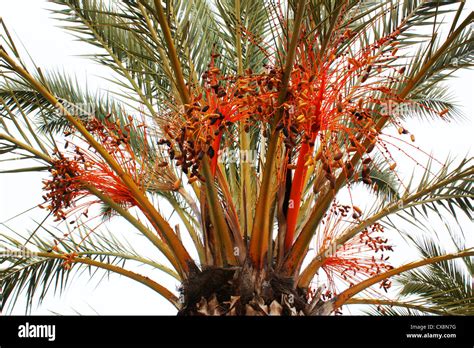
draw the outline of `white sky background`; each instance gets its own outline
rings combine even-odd
[[[50,13],[45,9],[53,6],[42,0],[19,0],[11,1],[1,0],[0,5],[0,14],[18,44],[20,39],[37,65],[46,69],[59,69],[76,74],[80,82],[87,81],[92,90],[99,88],[106,90],[112,85],[98,76],[110,77],[110,70],[77,56],[92,52],[91,46],[73,40],[70,34],[55,26],[61,23],[50,18]],[[50,295],[41,306],[33,309],[32,314],[47,314],[54,312],[73,315],[76,311],[82,314],[152,314],[175,314],[174,308],[146,287],[130,280],[113,275],[106,279],[97,287],[97,280],[89,282],[86,275],[76,280],[62,297]],[[443,161],[449,153],[454,157],[461,158],[467,155],[471,158],[473,147],[474,71],[462,71],[457,79],[452,80],[449,84],[466,117],[465,121],[458,121],[449,123],[424,121],[420,122],[409,121],[407,129],[413,130],[416,136],[416,144],[426,151],[434,154],[436,158]],[[39,203],[41,195],[41,177],[29,174],[0,175],[0,223]],[[35,224],[31,217],[40,220],[45,211],[39,211],[11,221],[9,225],[21,231],[34,229]],[[396,255],[398,264],[417,258],[415,254],[402,247],[394,252],[392,258]],[[407,177],[415,165],[407,160],[407,170],[401,169],[401,177]],[[473,223],[464,218],[465,232],[472,233],[474,229]],[[111,229],[132,229],[125,221],[123,224],[112,224]],[[370,203],[368,199],[358,197],[361,206]],[[23,310],[21,303],[13,313],[22,314]],[[402,240],[395,238],[393,243],[402,245]],[[474,8],[474,4],[470,2],[466,7]],[[158,277],[164,273],[155,273]],[[149,249],[148,244],[142,247]],[[400,163],[398,168],[404,168]],[[172,282],[166,281],[172,286]]]

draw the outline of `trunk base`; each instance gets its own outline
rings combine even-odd
[[[263,316],[267,315],[288,316],[327,315],[333,310],[330,302],[325,302],[320,299],[320,290],[310,300],[305,290],[295,288],[293,280],[289,278],[284,278],[273,272],[255,272],[250,266],[239,267],[225,268],[209,267],[195,273],[184,282],[180,290],[182,294],[183,306],[177,315],[220,316]]]

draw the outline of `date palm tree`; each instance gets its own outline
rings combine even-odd
[[[144,284],[173,304],[180,315],[327,315],[353,304],[372,306],[381,314],[474,314],[472,258],[474,249],[462,241],[461,232],[448,225],[456,251],[445,251],[425,222],[434,214],[444,222],[463,214],[471,218],[474,168],[471,159],[441,163],[415,145],[415,130],[406,127],[407,119],[428,117],[439,124],[460,114],[443,82],[459,69],[472,67],[474,59],[473,13],[466,13],[464,1],[380,0],[290,0],[286,2],[267,0],[126,0],[117,2],[96,0],[55,0],[54,16],[79,39],[100,49],[90,58],[113,70],[117,89],[105,96],[86,89],[64,72],[48,72],[23,61],[4,24],[0,54],[2,83],[0,89],[0,155],[17,163],[26,163],[12,172],[44,172],[42,208],[48,217],[31,233],[1,233],[0,282],[3,292],[3,305],[12,307],[20,295],[27,294],[28,306],[43,299],[49,290],[64,288],[71,273],[85,268],[105,270]],[[386,232],[404,234],[408,244],[421,253],[420,259],[407,264],[391,265],[389,259],[392,248]],[[111,219],[127,223],[157,250],[150,256],[122,240],[136,233],[119,234],[103,228]],[[402,181],[399,169],[413,163],[422,166],[424,173]],[[162,277],[149,276],[127,266],[136,263],[164,272]],[[164,286],[165,273],[181,285],[178,291]],[[422,239],[403,231],[407,227],[428,231]],[[357,207],[362,195],[373,197],[372,207]],[[180,220],[174,228],[164,212],[171,210]],[[391,287],[393,280],[400,288],[398,295]]]

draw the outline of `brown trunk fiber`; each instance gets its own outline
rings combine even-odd
[[[230,267],[226,268],[208,267],[194,274],[183,283],[181,289],[183,305],[178,315],[237,316],[249,315],[262,316],[268,315],[289,316],[324,315],[330,314],[332,308],[330,303],[322,301],[317,293],[311,300],[307,298],[306,291],[295,288],[293,278],[284,278],[271,271],[263,272],[256,272],[249,266],[243,267]]]

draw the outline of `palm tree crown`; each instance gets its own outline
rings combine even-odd
[[[461,1],[349,0],[290,0],[286,2],[261,0],[171,1],[131,0],[116,2],[93,0],[55,0],[54,15],[79,39],[101,49],[91,58],[113,70],[118,89],[105,97],[84,89],[64,73],[44,71],[23,61],[4,24],[0,53],[2,82],[0,86],[0,153],[7,160],[21,158],[26,165],[15,171],[49,172],[43,183],[43,202],[38,206],[49,215],[30,236],[2,234],[0,283],[3,289],[3,305],[12,304],[26,290],[29,306],[38,292],[42,301],[50,287],[64,287],[69,273],[82,267],[97,268],[122,275],[150,287],[174,305],[182,315],[324,315],[341,312],[342,305],[375,305],[379,313],[473,314],[471,247],[465,245],[460,231],[447,225],[456,251],[445,251],[435,237],[439,231],[421,239],[403,232],[398,221],[410,221],[411,228],[426,229],[422,221],[435,214],[446,222],[461,212],[471,217],[474,169],[471,159],[442,163],[416,146],[415,131],[406,126],[408,117],[430,117],[441,123],[460,114],[442,83],[457,70],[474,65],[473,13],[467,13]],[[150,259],[127,245],[117,236],[95,227],[98,216],[102,222],[123,218],[158,250]],[[423,258],[403,265],[391,265],[393,249],[385,231],[399,232]],[[136,262],[163,271],[181,285],[178,292],[163,286],[162,281],[128,269],[125,262]],[[423,176],[402,181],[398,160],[401,154],[424,169]],[[375,199],[372,208],[356,206],[361,188]],[[169,206],[181,221],[174,228],[162,211]],[[52,232],[44,226],[50,216],[60,232]],[[402,289],[393,299],[392,281]],[[453,19],[448,27],[442,23],[445,18]]]

